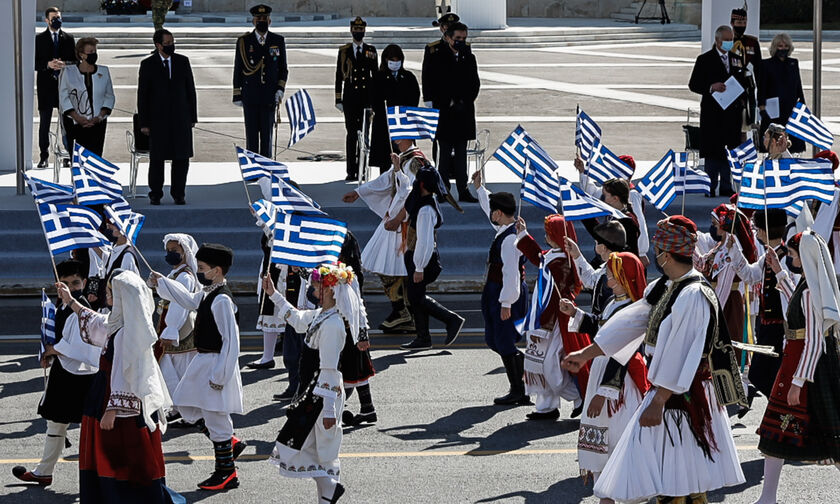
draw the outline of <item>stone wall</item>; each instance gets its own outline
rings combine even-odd
[[[564,17],[573,18],[607,18],[613,13],[632,4],[634,0],[507,0],[507,17],[545,17],[560,18]]]

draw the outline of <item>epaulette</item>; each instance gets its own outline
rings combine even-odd
[[[352,43],[348,43],[343,45],[339,48],[339,50],[343,50],[348,48],[352,46]]]
[[[252,32],[248,31],[250,32],[246,32],[238,37],[238,39],[241,39],[250,35]]]
[[[436,46],[440,44],[441,42],[441,40],[439,39],[437,40],[436,40],[427,44],[428,45],[426,46],[431,48]]]

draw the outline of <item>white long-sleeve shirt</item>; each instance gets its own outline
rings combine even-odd
[[[604,264],[595,270],[582,254],[574,260],[577,267],[578,275],[584,288],[590,289],[594,289],[599,279],[606,274],[606,267]]]
[[[63,368],[71,374],[80,375],[89,375],[97,372],[102,348],[90,344],[82,339],[78,317],[77,313],[71,313],[66,320],[62,332],[62,338],[53,347],[58,354],[58,358]]]
[[[186,322],[191,310],[185,308],[177,303],[170,303],[166,313],[166,326],[159,338],[174,341],[173,346],[177,347],[180,341],[179,337],[181,328]],[[196,281],[194,277],[184,269],[187,267],[183,265],[171,272],[168,278],[173,279],[182,285],[188,292],[195,292],[196,288]]]
[[[506,237],[501,243],[502,273],[503,278],[502,285],[502,289],[499,296],[499,302],[503,308],[509,308],[520,298],[520,272],[519,261],[522,255],[521,251],[516,246],[516,232]],[[482,185],[477,191],[480,206],[483,209],[489,220],[491,212],[489,198],[491,193]],[[508,230],[514,223],[498,226],[491,222],[491,226],[496,230],[496,237]]]
[[[114,266],[117,259],[123,251],[133,246],[128,242],[122,245],[116,245],[112,247],[103,265],[102,275],[106,275]],[[116,268],[136,272],[139,276],[139,269],[135,258],[132,253],[126,253]]]
[[[426,205],[419,210],[416,225],[416,242],[413,259],[415,267],[415,271],[422,273],[429,262],[435,249],[435,238],[434,233],[437,217],[435,210],[432,206]]]

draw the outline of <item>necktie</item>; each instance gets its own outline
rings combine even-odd
[[[722,61],[728,73],[729,69],[729,61],[728,54],[725,54],[721,56]]]
[[[360,59],[361,55],[361,46],[357,46],[356,51],[356,58],[357,60]]]
[[[163,64],[164,64],[164,68],[168,78],[171,79],[171,73],[169,63],[169,59],[164,59]]]
[[[54,53],[55,56],[58,56],[59,48],[59,42],[58,33],[56,32],[54,33],[53,33]]]

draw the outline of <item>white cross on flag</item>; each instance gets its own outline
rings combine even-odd
[[[271,262],[306,268],[314,268],[327,263],[335,263],[338,259],[347,232],[346,223],[326,217],[291,214],[277,214],[271,257]]]

